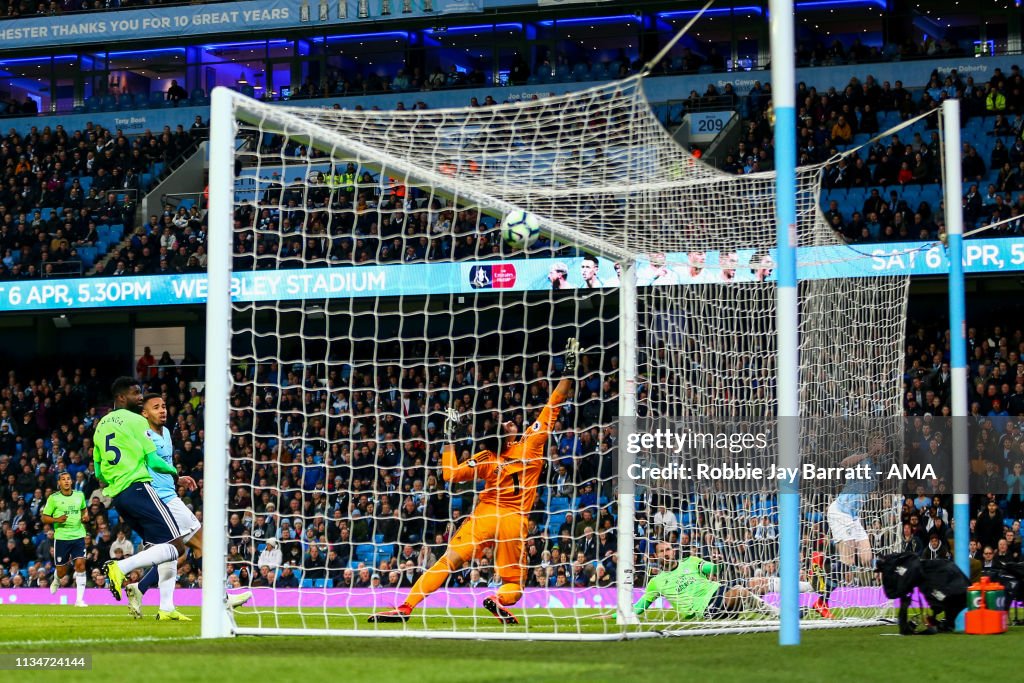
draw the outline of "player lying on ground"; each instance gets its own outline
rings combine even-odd
[[[673,620],[719,619],[751,612],[777,617],[779,613],[777,608],[763,601],[758,595],[778,589],[778,579],[771,577],[750,578],[745,586],[714,581],[711,577],[718,573],[718,565],[692,556],[681,561],[677,561],[675,545],[660,541],[656,550],[658,561],[665,569],[650,579],[642,597],[634,606],[634,612],[638,615],[642,614],[661,596],[671,604],[674,611]],[[800,582],[800,592],[808,592],[812,586],[806,582]]]
[[[128,584],[125,588],[128,598],[130,614],[136,618],[142,618],[142,597],[151,587],[158,586],[160,594],[159,620],[191,620],[175,609],[173,598],[173,588],[177,578],[177,566],[186,558],[184,554],[176,562],[165,562],[149,569],[138,583]],[[171,512],[180,531],[183,543],[192,550],[193,558],[200,558],[202,547],[202,532],[200,523],[192,512],[178,496],[174,477],[150,468],[153,488]],[[166,425],[167,411],[165,401],[159,394],[152,393],[144,395],[142,413],[148,424],[146,435],[152,441],[158,455],[165,463],[173,468],[173,448],[171,434]],[[232,609],[245,603],[252,597],[252,593],[247,591],[236,595],[228,595],[227,604]],[[193,478],[186,476],[179,476],[176,485],[183,485],[190,491],[196,490],[197,485]]]
[[[54,547],[53,554],[55,570],[50,586],[50,593],[56,593],[61,579],[66,575],[69,564],[73,563],[76,588],[75,607],[86,607],[84,596],[86,581],[85,538],[86,534],[84,524],[87,520],[86,501],[82,492],[73,490],[73,484],[71,474],[65,471],[58,476],[58,491],[54,493],[46,500],[41,517],[43,524],[52,524],[54,529]]]
[[[139,384],[131,377],[120,377],[113,382],[114,409],[97,423],[94,436],[94,463],[96,478],[105,488],[104,493],[113,499],[113,504],[123,521],[139,533],[148,548],[121,560],[109,561],[103,565],[103,572],[109,580],[109,590],[119,602],[128,572],[174,561],[185,551],[180,531],[171,512],[152,487],[152,471],[177,477],[177,471],[157,455],[156,448],[146,434],[150,424],[141,415],[143,396]]]
[[[444,555],[415,583],[405,601],[395,609],[375,614],[369,618],[370,623],[407,621],[412,610],[428,595],[442,586],[452,572],[457,570],[481,548],[493,542],[495,550],[495,567],[502,584],[494,595],[483,600],[483,606],[504,624],[518,624],[518,620],[507,608],[521,599],[526,569],[523,563],[523,548],[528,518],[536,498],[538,481],[546,461],[544,454],[551,429],[565,401],[570,398],[580,346],[575,339],[570,339],[566,348],[563,375],[536,421],[517,440],[517,425],[511,420],[500,425],[499,453],[483,450],[476,453],[467,462],[460,464],[453,444],[460,436],[464,421],[457,411],[449,409],[445,427],[445,439],[449,442],[442,451],[442,473],[445,481],[455,483],[483,479],[485,486],[472,513],[451,539]]]
[[[828,508],[827,517],[830,532],[838,550],[840,567],[834,568],[844,579],[848,572],[857,572],[860,579],[867,584],[874,583],[873,569],[874,559],[867,531],[860,517],[860,513],[869,496],[878,487],[875,478],[865,479],[850,479]],[[866,466],[869,472],[874,472],[885,447],[883,438],[878,435],[872,437],[867,452],[851,455],[840,462],[840,467]]]

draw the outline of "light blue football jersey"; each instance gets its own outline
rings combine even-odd
[[[170,430],[165,426],[159,434],[148,428],[146,434],[156,447],[158,456],[162,458],[165,462],[173,467],[173,448]],[[152,485],[162,501],[167,502],[177,496],[173,476],[149,469],[152,477]]]

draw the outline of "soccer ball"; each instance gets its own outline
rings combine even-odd
[[[503,241],[511,247],[517,249],[525,249],[535,243],[540,233],[540,220],[532,213],[516,210],[506,215],[502,221],[501,234]]]

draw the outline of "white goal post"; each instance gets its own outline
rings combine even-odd
[[[777,524],[777,491],[749,484],[633,481],[625,435],[636,429],[694,419],[771,421],[775,413],[774,175],[724,175],[679,149],[650,111],[639,77],[563,95],[486,108],[369,112],[267,105],[220,87],[213,92],[211,117],[202,635],[284,634],[595,640],[776,629],[777,547],[766,534]],[[802,281],[800,291],[800,415],[859,419],[898,414],[907,277],[862,278],[865,256],[840,244],[817,210],[820,168],[799,171],[796,198]],[[397,606],[471,513],[482,481],[445,485],[440,476],[441,412],[456,405],[473,419],[470,435],[457,446],[464,461],[483,448],[504,419],[530,428],[558,378],[568,337],[578,337],[585,348],[572,395],[551,430],[544,471],[529,496],[516,562],[503,561],[512,548],[480,542],[464,566],[397,627],[365,623],[375,611]],[[716,580],[747,595],[720,620],[681,615],[660,599],[639,617],[633,607],[646,583],[688,554],[716,564]],[[807,628],[870,624],[887,614],[888,603],[860,572],[836,569],[828,579],[835,619],[807,618]],[[833,489],[803,495],[801,560],[807,572],[834,554],[821,534]],[[518,208],[536,215],[545,237],[524,252],[513,252],[497,238],[501,217]],[[500,624],[478,605],[518,571],[521,577],[521,625]],[[873,548],[881,553],[893,542],[890,490],[871,493],[864,509],[885,528]],[[861,426],[821,441],[819,457],[831,458],[858,448],[870,429]],[[254,589],[252,606],[229,613],[223,595],[234,586]],[[274,567],[262,562],[280,547],[283,559]]]

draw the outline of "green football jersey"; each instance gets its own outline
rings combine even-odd
[[[664,597],[673,607],[681,619],[694,619],[702,617],[721,584],[706,578],[717,571],[717,566],[712,563],[704,561],[697,557],[691,557],[681,561],[675,570],[659,573],[648,582],[644,595],[634,608],[637,614],[641,614],[659,597]]]
[[[156,452],[156,447],[146,434],[149,425],[147,420],[140,415],[125,409],[119,409],[106,414],[97,425],[94,437],[94,455],[95,471],[98,477],[107,482],[105,494],[113,498],[135,482],[151,482],[152,477],[147,466],[147,457]]]
[[[64,523],[58,522],[53,523],[55,540],[73,540],[84,538],[86,533],[81,513],[86,507],[85,495],[80,491],[73,490],[70,495],[65,495],[59,491],[51,495],[46,501],[42,513],[55,518],[67,515],[67,519]]]

